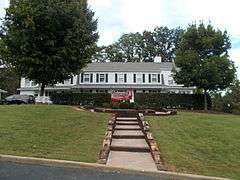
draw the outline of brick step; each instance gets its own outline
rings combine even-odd
[[[140,124],[136,121],[116,121],[116,124],[119,125],[138,125]]]
[[[150,149],[144,138],[142,139],[126,139],[128,138],[117,139],[113,138],[112,141],[110,148],[110,150],[121,151],[138,152],[150,152]]]
[[[117,130],[125,130],[134,131],[138,131],[143,130],[139,127],[131,127],[124,125],[122,126],[116,126],[114,130],[116,131]]]
[[[137,118],[135,117],[117,117],[116,120],[121,121],[137,121]]]
[[[139,131],[125,130],[115,130],[113,134],[113,138],[120,139],[144,139],[145,137],[142,131],[138,130]]]
[[[142,147],[137,147],[123,146],[110,146],[110,150],[113,151],[117,151],[132,152],[150,152],[150,148]]]
[[[116,125],[115,128],[115,130],[121,130],[119,129],[126,130],[141,130],[141,127],[138,125]]]

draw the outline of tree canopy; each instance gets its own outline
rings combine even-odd
[[[174,80],[179,84],[183,84],[186,86],[194,86],[200,89],[204,89],[205,95],[208,91],[219,90],[223,90],[230,86],[233,81],[235,77],[235,67],[233,62],[229,58],[228,51],[231,47],[231,44],[228,35],[226,31],[215,30],[211,24],[205,25],[202,23],[198,26],[195,24],[189,26],[182,36],[180,43],[176,52],[176,58],[175,63],[179,70],[175,71]]]
[[[86,0],[11,0],[9,8],[7,8],[0,34],[0,58],[15,69],[23,77],[33,80],[41,85],[42,93],[46,85],[52,85],[70,78],[73,74],[78,74],[83,67],[88,63],[95,50],[95,44],[98,38],[97,27],[97,20],[94,19],[94,13],[89,8]]]
[[[152,31],[145,31],[142,33],[136,32],[138,33],[133,33],[123,34],[117,42],[105,47],[99,47],[98,52],[93,56],[93,60],[100,62],[106,61],[119,62],[153,62],[156,56],[161,56],[163,62],[170,62],[174,61],[175,57],[175,50],[178,46],[180,37],[183,31],[181,28],[171,29],[167,27],[157,27]]]

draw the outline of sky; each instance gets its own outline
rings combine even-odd
[[[238,76],[240,79],[240,27],[239,14],[240,0],[88,0],[91,9],[96,12],[95,17],[99,20],[98,29],[100,36],[98,44],[101,45],[108,45],[116,41],[122,34],[132,32],[141,32],[145,30],[151,30],[158,26],[167,26],[171,28],[178,27],[186,28],[189,24],[202,21],[206,23],[210,22],[215,28],[219,28],[221,30],[227,30],[232,42],[232,48],[230,51],[230,57],[238,67]],[[4,17],[5,12],[4,8],[8,7],[8,0],[0,0],[0,17]]]

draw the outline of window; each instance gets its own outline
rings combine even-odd
[[[153,83],[157,83],[158,79],[157,81],[157,74],[152,74],[152,81]]]
[[[141,83],[142,81],[142,75],[141,74],[137,74],[137,75],[136,79],[137,83]]]
[[[120,74],[119,73],[118,78],[119,83],[124,83],[124,74]]]
[[[83,77],[84,82],[90,82],[90,74],[84,74]]]
[[[118,81],[118,74],[115,74],[115,83],[119,82]]]
[[[105,74],[100,74],[100,80],[101,84],[103,82],[105,82]]]
[[[33,82],[32,80],[31,85],[32,86],[37,86],[37,85],[34,80]]]
[[[25,79],[25,87],[30,87],[31,85],[30,81],[27,79]]]
[[[165,85],[164,76],[165,75],[161,74],[161,81],[163,85]]]
[[[74,77],[71,77],[70,82],[70,84],[73,84],[74,79],[72,78]]]

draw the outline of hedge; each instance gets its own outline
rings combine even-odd
[[[143,93],[139,93],[135,95],[135,102],[140,106],[142,106],[146,108],[173,108],[192,109],[200,110],[204,109],[204,95],[202,94],[173,94],[151,93],[147,93],[149,94]],[[208,103],[208,107],[210,110],[211,106],[211,100],[210,96],[207,97]]]
[[[139,93],[135,94],[135,102],[139,109],[140,108],[175,108],[190,109],[194,109],[199,110],[204,109],[204,95],[202,94],[174,94],[148,93]],[[111,98],[111,94],[107,93],[80,93],[68,92],[65,92],[61,93],[53,93],[50,97],[54,104],[71,105],[97,106],[99,107],[106,106],[103,104],[109,104],[110,106]],[[210,110],[211,106],[211,99],[209,95],[208,97],[208,107]]]
[[[111,94],[105,93],[78,93],[68,92],[64,92],[62,93],[54,93],[50,95],[51,101],[53,101],[54,104],[69,105],[76,105],[99,106],[103,106],[104,103],[110,103],[111,99]]]

